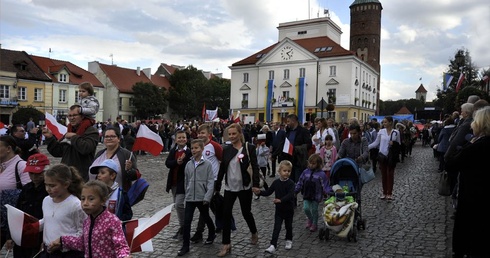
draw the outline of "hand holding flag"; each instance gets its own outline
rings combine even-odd
[[[28,248],[32,248],[40,246],[40,224],[38,219],[12,206],[7,204],[7,213],[8,223],[11,235],[12,240],[18,245],[22,247]]]
[[[67,131],[67,127],[57,122],[56,118],[47,112],[45,113],[46,121],[46,126],[53,135],[54,136],[59,140],[60,139],[65,135]]]
[[[288,139],[289,138],[285,138],[285,142],[283,148],[283,152],[288,154],[292,156],[293,154],[294,146],[292,145]]]

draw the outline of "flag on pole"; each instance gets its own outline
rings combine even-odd
[[[488,83],[490,81],[490,77],[487,75],[486,75],[482,77],[482,81],[485,83]]]
[[[460,76],[457,83],[456,90],[456,94],[459,91],[465,78],[464,73],[461,72]]]
[[[8,204],[4,206],[6,206],[7,210],[7,218],[12,240],[19,246],[29,248],[39,247],[40,243],[40,226],[39,219],[36,218]]]
[[[450,84],[453,79],[453,75],[445,73],[443,73],[443,89],[444,93],[448,89]]]
[[[47,127],[58,140],[62,138],[66,133],[67,131],[67,127],[57,122],[57,121],[54,116],[53,116],[47,112],[45,113],[46,121],[46,125]]]
[[[241,121],[240,118],[240,111],[241,110],[237,111],[237,115],[234,119],[233,122],[235,123],[239,123]]]
[[[133,239],[134,234],[134,230],[139,226],[144,225],[150,219],[148,218],[141,218],[139,219],[135,219],[123,222],[124,225],[126,230],[126,234],[125,234],[127,242],[128,242],[128,246],[131,246],[131,243]],[[153,249],[152,241],[150,238],[149,240],[145,242],[138,247],[133,250],[131,250],[131,253],[138,252],[151,252],[155,249]]]
[[[283,148],[283,152],[288,154],[292,156],[293,154],[293,150],[294,146],[292,145],[288,139],[289,138],[285,138],[285,142]]]
[[[205,103],[203,103],[202,114],[202,120],[205,121],[206,121],[206,108]]]
[[[299,77],[297,81],[297,90],[296,109],[296,115],[298,116],[298,120],[302,125],[305,121],[305,96],[306,78],[302,77]]]
[[[264,103],[265,109],[265,117],[266,121],[271,121],[272,119],[272,98],[273,94],[274,80],[267,80],[266,83],[266,88],[265,105]]]
[[[157,156],[159,155],[163,148],[163,142],[160,136],[154,132],[149,129],[146,125],[142,124],[139,127],[134,144],[132,150],[133,151],[141,150],[150,152],[152,155]]]
[[[218,108],[217,106],[215,110],[206,110],[206,113],[204,121],[212,121],[216,119],[217,117],[218,119]]]
[[[138,223],[138,226],[134,228],[133,234],[131,238],[131,242],[130,246],[131,252],[135,252],[141,248],[143,244],[150,240],[158,234],[163,228],[169,224],[172,208],[174,204],[171,204],[159,211],[143,223],[141,224]],[[135,221],[139,222],[138,220]],[[128,226],[128,224],[125,225]]]

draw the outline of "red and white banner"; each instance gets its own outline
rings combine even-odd
[[[461,72],[460,76],[457,83],[456,90],[456,94],[459,91],[465,78],[464,73]]]
[[[133,147],[133,151],[141,150],[150,152],[152,155],[157,156],[160,154],[163,148],[163,142],[160,136],[154,132],[149,129],[146,125],[142,124],[139,127]]]
[[[290,142],[287,137],[286,139],[285,137],[285,142],[283,148],[283,152],[288,154],[292,156],[293,155],[293,151],[294,147]]]
[[[213,121],[213,123],[215,119],[218,118],[218,108],[217,106],[215,110],[207,110],[206,108],[205,122],[209,121]]]
[[[58,140],[62,138],[66,133],[67,131],[67,127],[57,122],[56,118],[47,112],[45,113],[46,121],[46,125],[47,127]]]
[[[135,220],[126,223],[126,228],[127,232],[126,235],[127,239],[131,239],[129,246],[130,246],[131,252],[136,252],[143,251],[143,245],[157,235],[163,228],[169,224],[172,208],[174,204],[171,204],[166,207],[155,214],[150,218],[145,221]],[[128,223],[132,224],[137,223],[137,227],[133,227],[134,225],[129,226],[133,228],[132,231],[132,237],[128,237]]]
[[[126,239],[128,243],[128,246],[130,246],[134,236],[134,231],[137,227],[146,223],[149,219],[150,218],[142,218],[138,219],[131,220],[124,222],[124,223],[126,230]],[[152,240],[150,239],[142,244],[138,247],[133,250],[131,250],[132,254],[134,252],[151,252],[155,249],[153,249]]]
[[[22,247],[29,248],[39,247],[40,243],[40,224],[38,219],[12,206],[7,204],[7,218],[12,240],[18,245]]]

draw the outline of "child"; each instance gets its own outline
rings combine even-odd
[[[203,158],[202,154],[204,147],[204,143],[202,139],[193,139],[191,145],[192,159],[185,165],[185,214],[183,236],[183,246],[178,252],[178,256],[182,256],[189,252],[190,238],[191,225],[195,209],[197,207],[208,228],[208,237],[204,244],[209,245],[213,243],[216,236],[214,223],[209,214],[209,206],[214,190],[214,176],[211,162]]]
[[[46,189],[49,195],[44,198],[42,205],[43,215],[43,234],[44,250],[41,256],[46,258],[55,257],[67,257],[80,258],[84,257],[84,253],[79,251],[69,250],[63,248],[60,250],[51,250],[48,245],[63,235],[82,235],[83,222],[87,216],[83,211],[80,204],[80,195],[84,180],[81,177],[75,167],[64,165],[66,164],[59,164],[54,166],[45,172],[45,183]]]
[[[113,159],[105,159],[100,165],[96,166],[90,168],[90,174],[97,174],[97,179],[104,183],[110,188],[109,195],[105,204],[106,209],[114,214],[122,221],[131,220],[133,215],[132,209],[129,203],[129,199],[127,193],[119,185],[115,180],[117,173],[121,173],[120,172],[116,163]]]
[[[269,253],[274,253],[277,247],[277,244],[282,223],[284,222],[286,230],[286,244],[285,249],[289,251],[292,247],[293,228],[292,226],[295,206],[294,203],[294,189],[295,185],[293,181],[289,179],[292,169],[292,162],[285,160],[280,162],[278,170],[279,178],[275,180],[267,190],[262,191],[257,188],[254,188],[254,194],[262,196],[268,196],[275,192],[275,198],[272,202],[276,205],[275,208],[274,227],[270,247],[264,250]]]
[[[265,180],[265,178],[267,174],[267,168],[269,164],[268,162],[270,151],[270,149],[266,146],[265,141],[265,139],[261,139],[257,141],[258,146],[256,151],[257,155],[257,161],[260,169],[262,173],[262,175],[260,175],[261,179],[261,182],[263,182],[263,186],[266,191],[269,187]],[[260,195],[256,195],[254,200],[258,200],[260,197]]]
[[[76,131],[77,135],[83,135],[83,134],[87,128],[94,125],[97,112],[99,111],[99,103],[97,99],[94,95],[94,90],[93,85],[89,82],[83,82],[78,86],[79,88],[78,94],[80,99],[79,103],[81,107],[80,110],[81,115],[84,117],[80,125]],[[70,123],[68,126],[68,132],[72,132]]]
[[[326,173],[327,178],[330,178],[330,170],[337,158],[337,150],[334,144],[333,143],[333,137],[329,134],[325,136],[325,143],[321,148],[319,153],[321,158],[323,159],[323,166],[322,170]]]
[[[110,188],[102,182],[97,180],[93,180],[86,183],[83,187],[81,197],[81,205],[84,212],[89,216],[83,221],[83,234],[78,236],[64,234],[52,242],[49,247],[51,251],[63,248],[85,252],[85,257],[94,257],[117,258],[122,257],[127,258],[131,258],[129,247],[122,229],[121,222],[117,216],[112,213],[104,206],[109,195]]]
[[[322,201],[323,195],[329,193],[329,181],[322,169],[323,161],[319,154],[312,154],[308,160],[308,168],[303,171],[295,187],[295,194],[301,192],[303,196],[303,209],[307,217],[306,228],[309,228],[310,232],[314,232],[317,230],[318,214],[318,204]]]
[[[187,147],[187,134],[183,131],[180,130],[175,133],[176,143],[176,147],[171,149],[169,154],[166,159],[165,164],[169,170],[169,173],[167,179],[166,190],[168,194],[171,190],[176,209],[179,225],[179,229],[173,237],[173,239],[183,240],[184,215],[185,207],[184,203],[185,195],[185,187],[184,183],[185,179],[185,166],[192,156],[190,148]]]
[[[43,200],[48,194],[44,182],[44,171],[49,168],[50,162],[46,155],[40,153],[32,155],[28,158],[24,172],[28,173],[31,180],[32,181],[24,185],[18,199],[16,207],[28,214],[38,219],[42,219],[43,215],[42,206]],[[10,250],[13,245],[14,254],[14,258],[25,257],[34,257],[39,251],[39,247],[42,242],[42,236],[40,233],[38,243],[33,243],[31,248],[25,246],[21,247],[16,244],[11,240],[8,240],[6,244],[7,250]]]

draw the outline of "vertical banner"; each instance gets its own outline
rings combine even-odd
[[[298,122],[302,124],[305,122],[305,94],[306,80],[304,77],[300,77],[297,81],[297,90],[296,109],[296,113],[298,117]]]
[[[271,121],[272,119],[272,100],[273,94],[274,80],[267,80],[266,83],[266,87],[265,106],[265,122]]]

